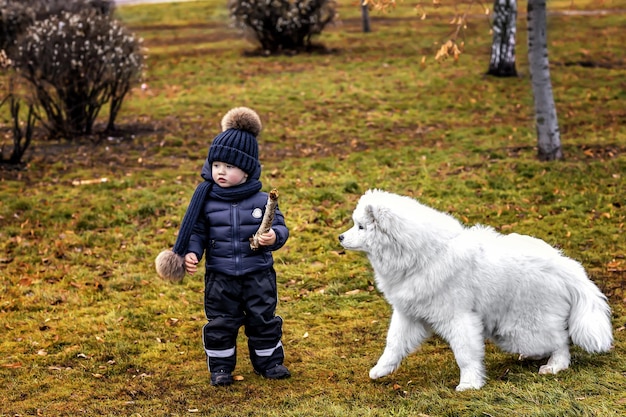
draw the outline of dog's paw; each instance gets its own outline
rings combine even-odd
[[[377,365],[371,369],[369,373],[369,377],[372,379],[377,379],[385,376],[390,374],[391,373],[395,370],[395,367],[389,366],[385,366]]]
[[[462,382],[456,387],[456,391],[462,391],[471,390],[469,389],[477,390],[481,388],[484,384],[485,383],[481,383],[473,382],[472,383],[466,382]]]
[[[472,389],[477,390],[484,386],[485,382],[485,378],[479,373],[474,373],[462,372],[461,378],[459,383],[456,388],[456,391],[463,391]]]
[[[542,365],[539,369],[539,373],[540,375],[551,374],[556,374],[558,371],[554,369],[551,365]]]

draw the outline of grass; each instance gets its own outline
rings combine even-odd
[[[122,110],[119,136],[75,145],[36,142],[26,171],[0,171],[0,375],[0,416],[150,415],[267,416],[617,416],[626,413],[625,209],[626,135],[624,103],[626,63],[618,50],[626,40],[624,12],[592,16],[550,14],[549,23],[551,71],[566,160],[549,164],[537,162],[523,18],[518,20],[518,79],[485,78],[491,39],[483,17],[469,21],[464,54],[458,62],[435,63],[431,56],[449,32],[447,9],[435,10],[425,22],[415,18],[411,2],[400,3],[393,13],[373,15],[373,34],[361,34],[358,8],[341,4],[342,24],[324,33],[319,39],[330,51],[324,54],[261,58],[242,54],[253,48],[226,26],[223,3],[212,1],[121,7],[117,12],[145,41],[148,53],[147,90],[135,89]],[[362,254],[342,252],[336,236],[351,225],[350,214],[359,195],[372,186],[411,195],[470,224],[485,223],[503,231],[539,236],[585,264],[590,276],[611,299],[616,348],[609,354],[591,355],[575,347],[571,369],[555,376],[539,376],[537,362],[522,362],[488,344],[486,358],[489,381],[481,391],[455,393],[459,373],[447,343],[433,337],[392,375],[372,383],[366,374],[383,350],[390,308],[374,287],[371,269]],[[222,114],[237,104],[256,108],[266,125],[260,139],[264,189],[278,188],[292,238],[276,255],[287,364],[295,377],[284,381],[264,381],[252,373],[244,337],[240,336],[237,374],[243,379],[227,389],[210,388],[201,342],[203,282],[199,274],[177,285],[158,280],[152,264],[156,253],[171,246]],[[573,3],[579,9],[625,9],[623,1]],[[555,1],[548,6],[553,11],[568,8],[571,2]]]

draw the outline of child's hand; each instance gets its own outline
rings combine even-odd
[[[276,241],[276,235],[274,230],[270,229],[267,233],[262,234],[258,236],[258,241],[259,245],[265,246],[269,246],[273,245]]]
[[[184,263],[185,269],[188,274],[194,274],[197,270],[198,259],[195,253],[191,252],[186,255],[185,254]]]

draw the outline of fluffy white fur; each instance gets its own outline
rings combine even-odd
[[[570,362],[569,339],[589,352],[604,352],[610,349],[613,341],[609,307],[606,298],[586,274],[582,266],[543,241],[532,237],[516,234],[503,235],[486,226],[465,227],[453,217],[421,204],[414,199],[378,190],[369,190],[360,199],[353,214],[354,227],[339,236],[343,248],[365,252],[374,270],[376,284],[393,309],[385,350],[369,374],[372,380],[388,375],[397,369],[402,360],[434,332],[449,343],[460,370],[460,382],[456,390],[479,389],[485,384],[484,349],[485,338],[490,339],[504,351],[535,359],[548,358],[547,363],[539,368],[539,374],[554,374],[569,367]]]

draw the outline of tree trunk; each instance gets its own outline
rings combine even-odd
[[[363,33],[367,33],[371,32],[370,26],[369,7],[368,5],[363,3],[363,0],[361,3],[362,17],[362,21]]]
[[[547,33],[546,0],[529,0],[527,5],[528,35],[528,52],[535,111],[535,120],[538,139],[538,158],[543,161],[563,159],[558,122],[551,83],[547,47]]]
[[[516,36],[517,0],[494,0],[493,19],[493,37],[490,64],[487,74],[502,77],[510,77],[517,76],[515,56]]]

